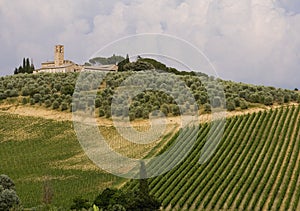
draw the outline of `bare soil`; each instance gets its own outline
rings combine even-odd
[[[8,104],[0,104],[0,112],[15,114],[23,116],[28,116],[37,117],[59,121],[72,121],[72,112],[64,112],[56,110],[49,109],[39,106],[14,105]],[[266,106],[258,108],[252,108],[244,110],[238,110],[230,112],[226,112],[226,117],[229,117],[251,113],[272,109],[280,107],[280,105],[276,105],[272,106]],[[113,126],[114,124],[111,119],[101,118],[97,118],[97,123],[101,126]],[[176,117],[166,117],[167,124],[175,124],[182,125],[182,120],[180,116]],[[207,122],[211,121],[213,115],[209,114],[200,114],[198,119],[200,123]],[[130,123],[133,126],[149,126],[150,124],[149,120],[136,120]],[[295,105],[299,105],[295,103],[290,104],[285,106]]]

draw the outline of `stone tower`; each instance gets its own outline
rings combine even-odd
[[[55,61],[54,59],[55,66],[59,66],[63,65],[64,61],[64,46],[62,45],[56,45],[55,48]]]

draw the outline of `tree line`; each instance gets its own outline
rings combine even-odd
[[[35,69],[34,65],[32,61],[30,62],[29,58],[23,58],[23,62],[22,65],[21,65],[17,68],[15,68],[14,73],[14,74],[27,73],[33,73],[33,72]]]

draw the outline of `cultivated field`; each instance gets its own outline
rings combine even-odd
[[[36,117],[22,116],[15,114],[0,112],[0,172],[8,175],[16,182],[17,192],[21,199],[24,207],[33,207],[42,204],[44,182],[48,181],[54,193],[53,204],[59,207],[69,208],[72,201],[76,196],[82,196],[92,201],[96,195],[100,193],[103,188],[110,187],[118,187],[123,184],[126,180],[113,176],[102,171],[90,161],[83,151],[76,137],[71,121],[58,121]],[[155,154],[168,140],[172,135],[176,127],[170,127],[168,132],[161,142],[159,140],[151,145],[132,149],[133,145],[127,142],[117,135],[116,130],[111,126],[105,127],[100,125],[100,129],[109,141],[110,146],[126,156],[139,157],[147,155],[151,150],[151,154]],[[146,127],[136,128],[141,130]]]
[[[184,129],[180,138],[181,147],[177,150],[183,149],[193,135],[197,133],[197,140],[192,150],[185,160],[168,173],[148,180],[151,193],[160,199],[165,210],[299,210],[300,202],[300,107],[296,105],[285,107],[278,107],[263,111],[255,111],[237,116],[232,116],[226,120],[225,130],[217,150],[209,161],[201,165],[198,162],[210,128],[210,123],[200,123],[200,130]],[[8,112],[0,112],[0,161],[0,171],[8,175],[15,181],[18,193],[25,207],[33,207],[42,203],[44,182],[48,181],[54,192],[53,205],[69,208],[72,201],[76,196],[83,196],[91,201],[103,188],[112,187],[134,188],[137,183],[131,182],[123,186],[127,181],[106,173],[97,168],[84,154],[78,142],[71,122],[63,118],[59,121],[49,119],[12,114]],[[101,124],[99,128],[108,141],[109,145],[116,151],[126,156],[135,158],[148,157],[167,151],[177,136],[178,126],[176,119],[171,119],[173,124],[168,126],[164,137],[151,144],[139,146],[129,142],[120,136],[111,124],[105,125]],[[140,131],[148,130],[147,121],[133,123],[134,127]],[[153,168],[165,168],[168,162],[159,165],[149,164]]]
[[[164,209],[169,210],[280,210],[284,211],[289,210],[300,210],[300,136],[299,132],[300,126],[300,107],[293,106],[286,108],[278,108],[278,109],[229,118],[226,123],[226,128],[221,142],[212,158],[204,164],[200,165],[199,160],[210,126],[207,124],[202,124],[198,133],[198,138],[193,150],[183,162],[171,171],[161,176],[154,178],[149,181],[151,192],[162,201]],[[129,184],[124,188],[133,188],[134,184]],[[186,140],[188,143],[189,136],[185,134]],[[189,133],[188,129],[185,133]]]

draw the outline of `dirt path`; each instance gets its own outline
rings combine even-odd
[[[44,108],[46,107],[36,106],[13,105],[7,104],[0,104],[0,112],[2,112],[24,116],[30,116],[37,117],[59,121],[72,121],[72,112],[65,112]],[[281,106],[276,106],[257,108],[252,108],[245,110],[226,112],[226,117],[230,117],[234,116],[247,114],[270,109],[279,107]],[[103,118],[97,118],[97,121],[100,126],[113,126],[113,121],[109,119]],[[181,117],[167,117],[167,124],[177,124],[181,125]],[[212,119],[211,114],[200,114],[199,117],[199,122],[203,123],[204,122],[208,122]],[[134,126],[149,125],[149,120],[136,120],[131,123]],[[288,105],[299,105],[294,103]]]

